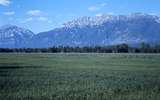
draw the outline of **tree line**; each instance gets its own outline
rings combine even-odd
[[[9,48],[0,48],[0,52],[3,53],[160,53],[160,45],[152,46],[150,46],[150,45],[146,43],[142,43],[139,47],[131,47],[126,44],[115,45],[109,46],[88,46],[80,47],[76,46],[78,47],[64,46],[57,46],[59,47],[54,46],[50,48],[11,48],[13,49]]]

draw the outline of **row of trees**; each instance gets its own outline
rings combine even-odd
[[[47,48],[17,48],[13,49],[5,48],[0,48],[0,52],[3,53],[3,52],[6,53],[10,53],[14,52],[21,53],[61,53],[59,52],[69,53],[73,52],[78,53],[160,53],[160,45],[152,46],[148,45],[150,44],[143,43],[138,47],[130,47],[126,44],[115,45],[111,46],[102,46],[86,47],[88,46],[84,47],[75,47],[63,46]]]

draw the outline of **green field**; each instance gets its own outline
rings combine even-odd
[[[0,54],[0,100],[160,100],[160,54]]]

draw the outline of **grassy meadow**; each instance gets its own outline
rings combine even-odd
[[[0,100],[160,100],[160,54],[0,54]]]

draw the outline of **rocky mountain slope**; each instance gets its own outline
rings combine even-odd
[[[4,25],[6,26],[2,26],[0,29],[0,47],[3,48],[18,48],[29,47],[29,41],[31,41],[31,39],[34,35],[34,33],[29,30],[25,29],[12,25]]]

